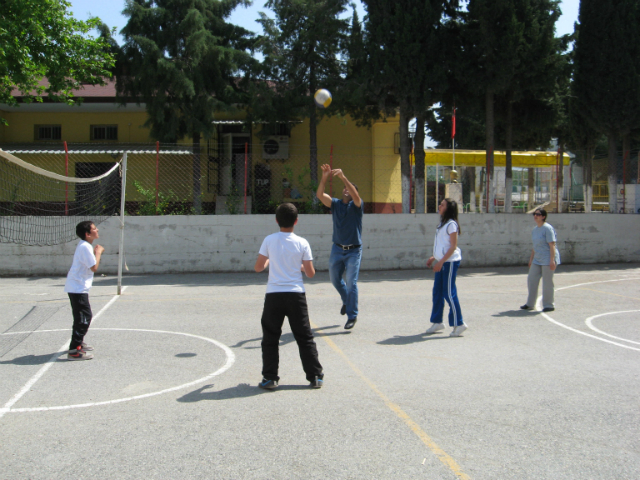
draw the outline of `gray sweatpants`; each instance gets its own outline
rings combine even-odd
[[[552,271],[548,265],[537,265],[532,263],[528,276],[528,297],[526,305],[531,307],[535,307],[537,299],[540,280],[542,276],[543,293],[542,298],[543,308],[554,307],[554,284],[553,279],[554,271]]]

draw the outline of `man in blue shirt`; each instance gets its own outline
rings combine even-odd
[[[333,220],[333,244],[330,256],[329,265],[331,282],[340,294],[343,303],[340,313],[348,315],[344,329],[352,329],[357,321],[358,309],[358,289],[357,284],[362,254],[362,244],[361,237],[362,231],[363,203],[358,193],[357,187],[347,179],[341,169],[332,169],[328,164],[321,165],[322,177],[317,190],[317,197],[323,204],[331,209]],[[341,199],[331,197],[325,193],[325,185],[330,176],[340,178],[344,184]]]

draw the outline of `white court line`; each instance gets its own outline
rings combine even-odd
[[[629,311],[622,311],[605,313],[593,316],[585,320],[586,325],[591,329],[603,335],[619,340],[635,344],[640,345],[640,342],[633,341],[612,335],[600,330],[594,326],[593,327],[592,321],[593,319],[604,316],[611,315],[630,313],[640,312],[640,310],[633,310]]]
[[[187,333],[158,330],[142,329],[110,328],[96,328],[92,330],[103,331],[117,331],[158,333],[180,335],[200,339],[213,344],[222,349],[226,355],[226,360],[224,365],[217,370],[203,377],[190,382],[158,391],[140,395],[116,399],[112,400],[79,404],[44,407],[16,408],[6,409],[11,413],[17,413],[58,410],[63,410],[81,408],[114,404],[151,397],[183,389],[208,380],[228,370],[235,362],[235,356],[231,349],[225,345],[215,340],[209,338]],[[54,330],[45,330],[34,332],[41,333],[61,331],[66,331],[66,329],[58,329]]]
[[[60,347],[58,351],[49,358],[46,364],[42,366],[40,370],[27,382],[20,391],[13,396],[0,410],[0,418],[2,418],[6,413],[10,411],[11,407],[23,397],[30,389],[51,367],[63,351],[68,350],[68,341]],[[118,299],[120,295],[116,295],[94,316],[92,318],[92,323]],[[122,290],[123,293],[126,288],[126,286]]]
[[[541,312],[542,316],[552,323],[579,334],[624,348],[633,350],[640,351],[640,348],[637,348],[615,342],[599,337],[586,333],[563,324],[557,321],[545,313]],[[556,291],[587,285],[633,280],[636,279],[640,279],[640,277],[635,277],[631,278],[627,278],[613,280],[590,282],[557,288]],[[536,305],[543,297],[539,296],[536,303]]]

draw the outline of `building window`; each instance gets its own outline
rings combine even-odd
[[[34,125],[34,137],[36,141],[46,141],[61,140],[61,125]]]
[[[90,130],[90,140],[118,140],[118,125],[91,125]]]

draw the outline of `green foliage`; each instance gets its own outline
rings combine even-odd
[[[133,182],[137,192],[145,198],[144,202],[139,203],[136,215],[144,216],[163,215],[189,215],[195,213],[193,207],[188,206],[188,202],[182,201],[170,190],[166,193],[158,192],[158,204],[156,208],[156,194],[155,190],[145,188],[139,181]]]
[[[331,112],[317,109],[312,98],[317,88],[326,88],[335,94],[337,87],[343,81],[344,65],[340,60],[349,21],[338,17],[345,11],[348,0],[268,0],[265,6],[273,10],[275,18],[269,18],[263,12],[258,22],[263,26],[264,34],[259,40],[258,47],[265,58],[254,76],[260,81],[252,84],[250,114],[253,120],[272,122],[288,122],[291,128],[299,118],[309,117],[310,155],[309,168],[312,180],[317,181],[317,144],[316,125],[318,118]]]
[[[249,52],[253,41],[250,32],[225,21],[238,5],[249,5],[248,0],[127,0],[123,14],[130,18],[122,31],[125,40],[117,87],[123,103],[132,97],[139,103],[145,103],[148,115],[146,126],[150,127],[152,137],[163,142],[174,142],[186,136],[204,135],[206,139],[211,135],[216,111],[233,110],[233,103],[246,101],[244,83],[236,80],[254,62]]]
[[[234,184],[231,188],[230,192],[226,199],[225,204],[228,214],[234,215],[242,213],[240,202],[240,193],[238,187]]]
[[[621,135],[640,129],[640,65],[638,61],[640,57],[640,33],[637,28],[640,21],[640,3],[635,0],[615,0],[604,2],[593,0],[582,0],[580,5],[579,20],[579,32],[575,47],[575,69],[573,91],[576,101],[576,108],[580,115],[594,130],[607,135]]]
[[[300,213],[313,214],[317,214],[324,213],[325,210],[322,204],[317,200],[316,193],[319,183],[311,178],[309,167],[304,167],[297,177],[297,182],[293,183],[294,173],[290,166],[286,165],[284,168],[283,176],[291,180],[291,188],[299,191],[302,196],[299,202],[296,202]]]
[[[17,106],[14,89],[22,93],[26,102],[42,101],[42,95],[46,94],[51,98],[71,104],[75,104],[73,90],[79,88],[81,84],[104,84],[104,77],[110,76],[109,69],[114,65],[114,58],[105,39],[101,37],[94,38],[87,33],[102,24],[97,17],[84,22],[74,19],[68,10],[70,3],[64,0],[2,0],[0,20],[0,103]],[[40,83],[46,76],[48,84]]]

